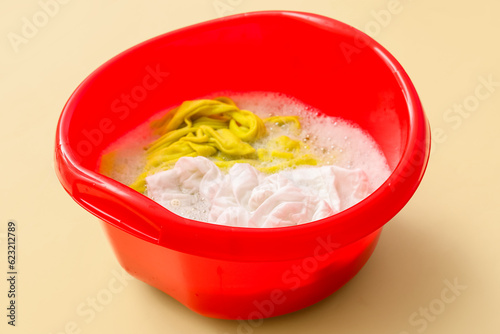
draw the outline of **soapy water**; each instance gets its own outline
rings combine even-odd
[[[263,118],[275,116],[298,116],[301,124],[299,132],[289,124],[266,123],[268,136],[251,144],[255,149],[264,148],[270,141],[284,135],[300,142],[302,151],[309,152],[317,158],[320,165],[332,165],[352,170],[361,169],[367,176],[370,193],[380,186],[390,174],[390,170],[383,154],[374,140],[358,126],[339,118],[323,115],[320,111],[309,106],[296,99],[278,93],[254,92],[250,93],[220,93],[203,98],[213,98],[219,96],[229,96],[240,109],[248,110]],[[146,159],[145,147],[155,139],[149,125],[152,120],[160,117],[164,111],[130,132],[112,145],[105,152],[112,152],[114,163],[112,167],[100,172],[122,183],[129,185],[142,173]],[[191,196],[189,201],[184,201],[180,198],[176,198],[160,203],[167,209],[183,217],[195,220],[207,222],[211,206],[209,201],[198,193],[185,195]],[[306,168],[315,168],[313,165]]]
[[[242,109],[250,110],[262,118],[278,115],[299,115],[302,130],[297,139],[302,143],[303,147],[311,149],[314,155],[319,157],[327,165],[333,165],[349,169],[359,168],[367,174],[372,192],[379,187],[390,176],[390,170],[386,158],[373,138],[357,125],[337,117],[330,117],[294,98],[282,94],[254,92],[241,94],[230,94],[233,101]],[[283,135],[293,136],[293,131],[277,126],[267,125],[271,137]]]

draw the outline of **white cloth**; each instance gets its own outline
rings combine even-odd
[[[366,174],[360,169],[351,170],[335,166],[303,167],[269,175],[261,173],[249,164],[236,164],[224,175],[212,161],[202,157],[183,157],[177,161],[173,169],[157,173],[146,178],[148,196],[177,214],[185,217],[222,225],[246,227],[277,227],[297,225],[325,218],[343,210],[359,202],[371,192]],[[188,212],[193,212],[193,208],[198,211],[203,210],[207,212],[192,217]],[[206,204],[200,206],[200,201]]]

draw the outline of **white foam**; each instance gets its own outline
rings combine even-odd
[[[256,92],[241,94],[230,94],[230,96],[240,109],[250,110],[263,118],[265,117],[282,115],[287,116],[299,116],[302,128],[301,134],[296,139],[300,140],[303,145],[312,149],[315,155],[321,157],[325,164],[330,164],[349,169],[361,169],[367,174],[372,191],[379,187],[390,175],[390,170],[386,159],[378,145],[369,134],[357,125],[339,118],[324,115],[321,111],[305,104],[298,100],[279,93]],[[284,131],[288,136],[293,137],[293,133],[285,129],[280,129],[276,132],[277,127],[272,125],[268,127],[269,132],[275,131],[275,136],[282,135]]]

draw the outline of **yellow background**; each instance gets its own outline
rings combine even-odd
[[[338,19],[370,34],[398,59],[414,82],[436,135],[429,167],[421,186],[408,204],[386,227],[372,258],[356,277],[331,297],[302,311],[265,321],[246,332],[259,333],[500,333],[500,211],[499,206],[500,42],[500,2],[496,0],[457,1],[447,0],[242,0],[130,1],[66,0],[40,28],[19,45],[11,42],[13,34],[21,35],[25,18],[31,22],[43,8],[37,0],[0,3],[0,152],[1,156],[0,221],[0,333],[239,333],[238,322],[211,319],[195,314],[165,294],[137,280],[116,279],[122,272],[96,219],[79,206],[66,194],[56,178],[53,167],[54,133],[60,112],[72,92],[83,79],[106,60],[137,43],[171,30],[224,15],[259,10],[282,9],[312,12]],[[16,328],[7,325],[7,281],[6,226],[10,218],[18,223],[18,311]],[[463,287],[445,307],[427,320],[419,313],[426,308],[439,306],[447,282],[456,282]],[[454,106],[473,102],[482,78],[495,82],[489,95],[461,115],[453,111]],[[88,302],[100,295],[108,295],[112,289],[111,300],[92,314]],[[397,11],[384,21],[376,14],[398,4]],[[227,4],[219,13],[213,5]]]

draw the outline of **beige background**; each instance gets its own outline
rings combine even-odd
[[[114,55],[142,41],[171,30],[227,14],[269,9],[286,9],[312,12],[338,19],[371,34],[397,58],[410,75],[419,93],[434,131],[433,153],[425,178],[412,200],[386,227],[374,255],[358,275],[336,294],[305,310],[265,321],[262,325],[251,329],[251,333],[500,333],[500,248],[499,169],[500,45],[498,41],[500,2],[496,0],[457,1],[408,0],[220,0],[228,11],[219,14],[213,5],[219,0],[160,1],[66,0],[46,23],[19,45],[10,43],[13,34],[21,35],[24,17],[31,21],[43,9],[37,0],[3,2],[0,6],[0,152],[2,157],[0,199],[0,333],[238,333],[238,322],[209,319],[193,313],[165,294],[136,280],[114,281],[121,270],[96,219],[81,208],[64,192],[53,172],[53,144],[56,125],[60,112],[71,93],[88,74]],[[9,219],[17,221],[19,246],[18,326],[14,328],[6,324],[7,291],[6,226]],[[97,296],[109,295],[110,283],[114,284],[111,301],[92,314],[89,304]],[[377,22],[375,13],[394,5],[393,1],[399,2],[398,10],[382,23]],[[462,288],[450,303],[451,295],[441,296],[447,281],[458,283]],[[419,314],[426,308],[439,306],[445,297],[445,308],[425,318]],[[494,81],[486,97],[487,87],[479,88],[481,100],[475,98],[482,79]],[[463,115],[448,109],[465,103],[471,103]]]

